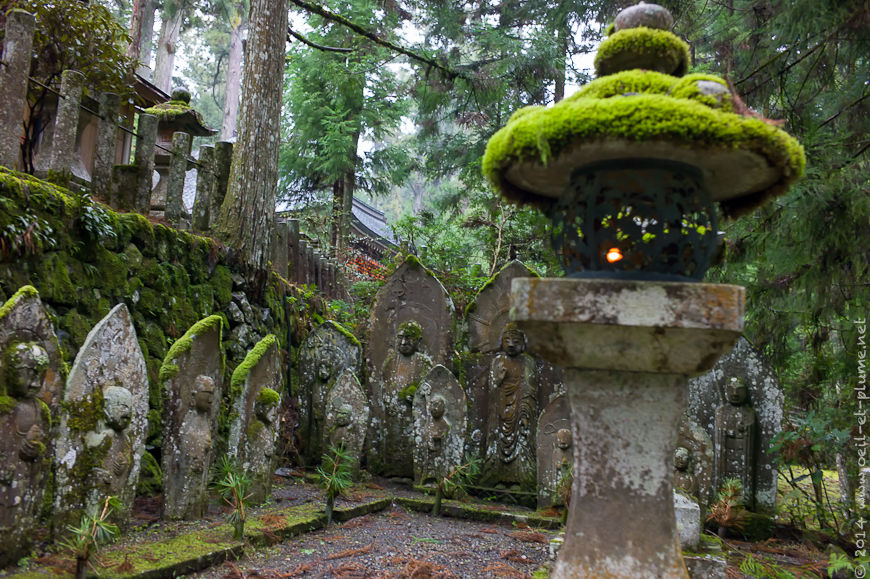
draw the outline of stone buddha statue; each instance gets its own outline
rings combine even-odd
[[[753,507],[755,472],[755,441],[757,433],[756,413],[748,403],[748,389],[740,380],[733,379],[726,384],[725,391],[726,402],[717,408],[715,417],[714,464],[714,488],[719,489],[726,478],[738,478],[742,483],[744,500],[749,508]]]

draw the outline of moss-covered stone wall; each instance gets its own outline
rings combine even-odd
[[[150,385],[149,423],[153,440],[160,427],[161,401],[158,372],[170,346],[196,322],[213,314],[224,318],[224,344],[227,352],[226,383],[249,349],[266,335],[275,334],[283,350],[290,352],[289,327],[299,334],[300,324],[287,318],[285,300],[289,285],[274,273],[256,288],[242,276],[242,267],[233,260],[229,251],[211,239],[152,223],[140,214],[116,212],[82,194],[0,167],[0,305],[26,283],[35,286],[55,325],[66,362],[71,364],[91,328],[117,304],[124,301],[129,309],[148,368]],[[307,308],[297,300],[292,312],[296,317]]]

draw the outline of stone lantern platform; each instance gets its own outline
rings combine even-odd
[[[523,278],[512,281],[511,316],[527,335],[529,351],[562,366],[571,408],[575,458],[575,471],[565,542],[551,576],[556,577],[688,578],[681,555],[672,500],[672,461],[678,435],[679,418],[686,405],[688,377],[708,371],[719,357],[731,348],[743,330],[744,290],[738,286],[695,283],[632,281],[597,279],[539,279]]]

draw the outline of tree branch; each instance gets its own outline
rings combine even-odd
[[[350,48],[324,46],[309,40],[297,33],[288,26],[287,33],[288,31],[288,43],[291,38],[295,38],[304,44],[316,49],[328,52],[349,53],[354,50]]]
[[[442,71],[451,79],[459,77],[469,80],[464,74],[449,68],[436,60],[416,53],[409,49],[391,42],[339,15],[330,11],[323,7],[301,0],[289,0],[295,5],[310,13],[316,14],[326,19],[339,24],[368,39],[377,44],[406,56],[412,59]]]

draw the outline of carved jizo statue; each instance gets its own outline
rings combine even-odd
[[[96,485],[104,495],[119,496],[126,485],[133,458],[133,445],[126,430],[130,426],[133,403],[132,393],[126,388],[119,386],[109,386],[103,391],[104,403],[104,418],[99,422],[96,429],[85,436],[85,443],[88,448],[108,448],[102,463],[94,471]]]
[[[50,413],[47,405],[38,396],[48,365],[48,357],[44,348],[33,342],[24,343],[18,342],[9,347],[3,356],[4,375],[0,381],[0,448],[0,529],[7,554],[0,553],[0,567],[13,563],[24,553],[31,537],[42,502],[44,483],[50,469],[50,462],[46,448],[50,426]]]
[[[755,494],[755,442],[757,426],[755,411],[749,406],[747,398],[747,388],[740,380],[732,379],[725,387],[726,403],[716,409],[714,450],[715,454],[714,471],[714,488],[719,489],[726,478],[738,478],[743,486],[743,496],[749,508],[753,508],[753,498]]]
[[[697,478],[690,467],[692,461],[691,452],[687,447],[680,446],[675,449],[674,456],[674,488],[683,490],[692,496],[697,497],[699,493],[699,487]]]
[[[491,483],[512,483],[534,490],[536,482],[535,437],[537,410],[536,364],[533,358],[525,353],[525,336],[512,322],[505,327],[502,338],[502,351],[494,357],[490,370],[490,405],[487,450],[487,464],[493,471],[489,477]]]

